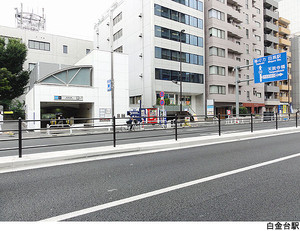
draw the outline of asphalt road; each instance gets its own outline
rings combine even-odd
[[[23,134],[24,139],[22,143],[23,149],[23,154],[30,154],[66,150],[70,150],[93,147],[106,146],[113,146],[113,136],[111,132],[107,133],[101,133],[91,130],[83,131],[79,134],[74,131],[75,135],[70,136],[65,134],[63,135],[60,133],[50,135],[27,133]],[[156,129],[158,128],[152,130],[127,132],[129,131],[117,132],[116,136],[117,140],[117,145],[124,144],[171,139],[175,139],[175,129]],[[217,124],[200,124],[200,126],[191,128],[187,127],[178,129],[178,138],[206,136],[219,134],[219,128]],[[0,157],[7,156],[18,156],[18,140],[17,136],[12,138],[2,135],[0,141]],[[251,126],[249,123],[241,124],[226,124],[222,120],[221,132],[224,134],[246,131],[250,131]],[[274,121],[270,122],[254,123],[253,127],[254,131],[266,129],[275,129],[276,125]],[[278,122],[278,128],[289,127],[295,127],[295,120],[283,121]]]
[[[80,212],[74,216],[64,216],[57,220],[80,221],[300,221],[300,215],[300,167],[300,156],[260,166],[256,165],[299,153],[300,147],[300,132],[289,135],[285,135],[228,143],[171,151],[73,164],[11,173],[0,174],[0,221],[38,221],[97,206],[103,209],[85,212]],[[188,185],[182,184],[199,180],[204,178],[208,180]],[[255,167],[241,171],[239,169],[254,165]],[[123,203],[113,205],[112,203],[124,199]],[[153,195],[145,196],[150,192],[159,192]],[[234,170],[239,170],[228,175],[224,174]],[[162,190],[172,186],[176,187],[169,190]],[[131,200],[132,196],[137,196],[136,200]],[[214,178],[206,178],[218,175]],[[100,206],[107,204],[105,208]]]

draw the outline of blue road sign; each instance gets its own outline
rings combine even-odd
[[[112,89],[111,80],[107,80],[107,90],[109,93]]]
[[[287,53],[286,52],[264,57],[258,58],[253,60],[254,72],[254,82],[257,83],[261,83],[278,81],[287,80],[288,78],[287,54]]]

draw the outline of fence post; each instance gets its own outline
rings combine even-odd
[[[174,120],[175,124],[175,138],[176,142],[178,139],[178,129],[177,125],[178,127],[177,123],[178,119],[178,115],[176,113],[175,118],[175,122]]]
[[[218,117],[219,132],[219,136],[221,136],[221,115],[219,112]]]
[[[22,158],[22,120],[19,116],[18,123],[18,133],[19,149],[19,158]]]
[[[253,114],[251,112],[251,133],[253,133]]]
[[[276,130],[278,130],[278,113],[276,113]]]
[[[113,120],[113,146],[116,147],[116,118],[114,115]]]

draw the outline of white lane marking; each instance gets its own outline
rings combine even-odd
[[[292,155],[265,162],[234,170],[212,176],[188,182],[165,188],[142,194],[127,198],[108,203],[77,211],[61,215],[43,220],[40,221],[47,221],[56,222],[69,219],[76,217],[103,210],[117,206],[125,204],[144,199],[162,194],[181,189],[199,184],[228,176],[247,171],[262,167],[269,165],[287,160],[294,158],[300,157],[300,153]]]

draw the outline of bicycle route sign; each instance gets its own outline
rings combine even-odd
[[[257,85],[257,83],[262,83],[278,81],[287,80],[288,78],[287,52],[283,52],[285,53],[281,53],[264,57],[258,58],[253,60],[254,74],[254,81]]]

